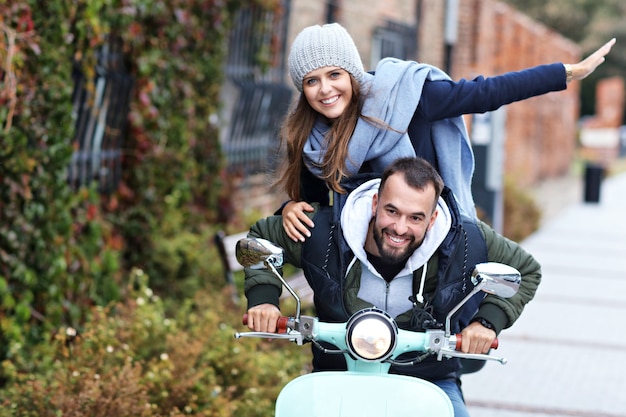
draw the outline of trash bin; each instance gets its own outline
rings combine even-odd
[[[604,168],[597,164],[588,162],[585,167],[584,190],[584,202],[599,202],[600,198],[600,194],[601,184],[604,174]]]

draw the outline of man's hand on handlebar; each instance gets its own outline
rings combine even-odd
[[[281,314],[279,309],[274,304],[260,304],[249,309],[247,313],[247,325],[251,330],[259,332],[266,332],[275,333],[277,330],[276,326]]]
[[[491,346],[496,337],[496,332],[483,326],[477,322],[473,322],[461,331],[462,338],[461,345],[461,350],[464,353],[479,354],[484,354],[488,353]]]

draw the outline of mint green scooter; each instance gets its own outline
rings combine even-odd
[[[513,296],[518,290],[521,279],[520,273],[510,266],[497,263],[485,263],[476,265],[472,278],[475,288],[467,297],[447,315],[444,329],[415,332],[399,329],[392,317],[382,310],[375,308],[364,309],[356,313],[345,323],[328,323],[319,321],[316,317],[300,315],[300,298],[277,271],[283,264],[283,250],[265,239],[244,238],[237,243],[236,253],[239,263],[245,267],[271,270],[296,300],[296,313],[294,317],[281,317],[278,322],[278,333],[252,332],[236,333],[235,338],[250,337],[285,339],[302,346],[307,341],[328,352],[319,342],[327,342],[337,347],[344,356],[347,363],[347,371],[332,371],[316,372],[301,376],[289,382],[281,391],[276,402],[275,417],[454,417],[453,408],[448,396],[436,385],[418,378],[387,373],[391,365],[413,364],[430,355],[436,355],[439,360],[446,357],[486,360],[496,360],[505,365],[506,359],[482,354],[468,354],[455,350],[461,345],[460,335],[450,334],[450,318],[467,300],[480,291],[506,298]],[[397,361],[398,356],[408,352],[421,352],[413,361]],[[492,348],[498,347],[496,339]],[[248,321],[244,315],[244,325]]]

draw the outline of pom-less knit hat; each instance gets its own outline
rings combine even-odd
[[[326,66],[342,68],[352,75],[357,81],[361,82],[365,73],[362,62],[354,41],[345,29],[337,23],[310,26],[302,30],[297,36],[292,45],[288,60],[289,71],[293,82],[300,92],[303,88],[302,84],[305,76],[312,71]]]

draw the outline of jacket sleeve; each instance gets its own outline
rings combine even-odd
[[[291,240],[287,235],[283,228],[281,216],[274,215],[262,219],[253,225],[248,233],[248,237],[255,238],[263,238],[283,248],[284,252],[284,263],[292,265],[299,268],[301,264],[301,254],[302,244]],[[272,272],[264,269],[256,269],[244,268],[245,276],[244,290],[248,303],[248,308],[261,304],[269,303],[279,306],[279,299],[282,289],[282,284],[278,278],[274,276]],[[315,210],[311,213],[306,214],[312,218],[317,211],[319,206],[316,204],[312,204]]]
[[[472,80],[463,79],[457,82],[450,80],[443,80],[429,81],[424,84],[422,95],[417,111],[421,112],[426,119],[434,121],[466,114],[482,113],[495,110],[504,105],[554,91],[560,91],[566,89],[566,74],[563,64],[559,63],[542,65],[516,72],[511,72],[492,77],[478,77]]]
[[[487,294],[474,318],[484,318],[494,325],[497,334],[503,329],[510,327],[520,316],[526,304],[532,300],[541,281],[541,267],[532,255],[527,252],[518,244],[497,233],[485,223],[480,222],[479,225],[486,239],[488,252],[488,260],[492,262],[500,262],[515,268],[521,273],[521,283],[518,291],[512,298],[502,298]]]

